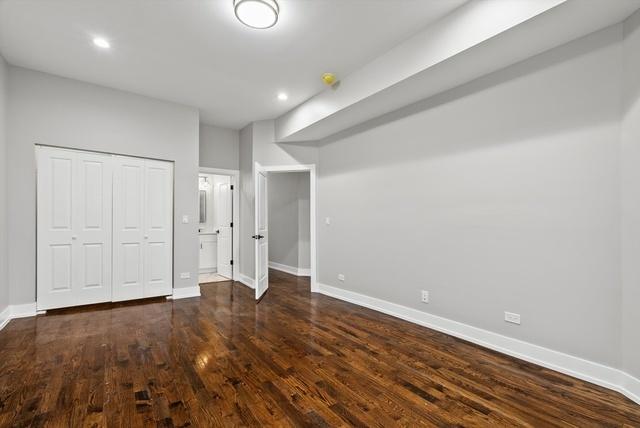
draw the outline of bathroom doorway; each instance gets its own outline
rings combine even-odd
[[[219,282],[230,281],[234,279],[234,262],[237,258],[237,245],[233,245],[238,240],[235,231],[238,222],[236,218],[238,214],[237,203],[237,171],[206,168],[201,168],[198,179],[199,211],[198,215],[199,253],[199,284],[213,284]]]

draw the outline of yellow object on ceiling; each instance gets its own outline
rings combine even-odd
[[[337,82],[337,78],[335,74],[331,73],[324,73],[322,76],[322,78],[323,82],[327,85],[332,86]]]

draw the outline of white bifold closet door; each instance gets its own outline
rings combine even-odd
[[[173,163],[167,162],[39,146],[36,150],[38,172],[37,177],[37,308],[41,310],[88,304],[159,296],[172,294],[173,182]]]
[[[173,165],[167,162],[116,156],[114,160],[113,219],[113,300],[117,301],[168,295],[172,293],[172,277],[173,193]]]
[[[80,152],[39,146],[36,153],[38,167],[37,184],[38,188],[37,199],[37,306],[39,310],[103,302],[111,300],[112,283],[111,278],[111,245],[112,165],[110,156],[101,154]]]

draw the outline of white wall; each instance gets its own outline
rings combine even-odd
[[[624,43],[624,92],[623,113],[621,138],[622,192],[622,227],[621,231],[622,243],[622,345],[623,370],[640,379],[640,238],[640,12],[637,12],[624,23],[625,38]]]
[[[200,124],[199,141],[199,160],[200,166],[213,168],[217,168],[239,170],[239,132],[236,130]]]
[[[288,266],[297,269],[309,269],[309,263],[309,172],[304,172],[268,173],[268,210],[269,232],[269,261]]]
[[[621,26],[612,27],[385,117],[365,129],[320,148],[319,218],[331,217],[331,225],[319,224],[319,282],[375,297],[612,366],[619,366],[621,308],[620,272],[619,143],[620,124]],[[522,314],[521,326],[503,322],[504,310]],[[422,288],[431,292],[431,302],[427,306],[419,301]],[[339,273],[346,275],[345,282],[336,281]]]
[[[7,78],[8,66],[3,57],[0,55],[0,314],[9,304],[8,260],[7,223],[6,219],[7,209],[7,145],[6,141],[7,131],[6,120]]]
[[[10,67],[9,77],[8,152],[9,209],[8,214],[10,251],[9,258],[9,282],[11,286],[11,304],[29,303],[35,301],[35,253],[36,247],[35,206],[36,194],[34,144],[42,144],[117,153],[175,161],[174,287],[196,286],[198,268],[197,201],[198,171],[198,136],[199,118],[197,109],[20,68]],[[191,272],[191,280],[180,279],[180,272]],[[182,224],[182,215],[189,215],[190,224]]]

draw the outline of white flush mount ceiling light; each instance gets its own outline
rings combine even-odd
[[[110,48],[110,44],[109,41],[104,38],[100,37],[96,37],[94,38],[93,39],[93,44],[98,47],[102,49],[108,49]]]
[[[289,100],[288,99],[288,95],[286,93],[282,92],[277,95],[278,100],[283,101]]]
[[[272,27],[277,23],[279,14],[279,6],[276,0],[233,0],[235,14],[239,21],[252,28],[259,29],[266,29]]]

